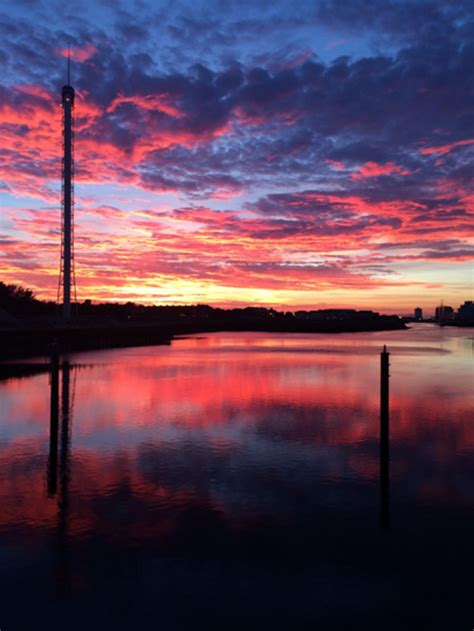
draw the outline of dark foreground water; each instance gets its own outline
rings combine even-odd
[[[48,374],[0,382],[0,627],[2,631],[38,629],[90,630],[115,629],[362,629],[471,630],[474,626],[474,457],[473,330],[419,325],[408,331],[337,335],[211,334],[201,338],[175,341],[172,346],[82,353],[67,357],[59,383],[59,411],[52,406]],[[379,351],[387,342],[391,355],[391,407],[390,486],[381,496],[379,446]]]

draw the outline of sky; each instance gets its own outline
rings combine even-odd
[[[60,93],[66,78],[67,42],[71,42],[72,84],[75,89],[75,269],[78,300],[231,306],[258,305],[282,309],[350,307],[406,314],[418,305],[430,314],[441,300],[455,307],[473,297],[474,213],[474,5],[467,1],[396,0],[230,1],[83,0],[79,1],[3,0],[0,13],[0,281],[31,287],[38,298],[56,299],[60,253],[62,111]]]

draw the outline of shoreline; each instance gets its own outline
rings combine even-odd
[[[224,319],[197,319],[186,322],[170,323],[114,323],[88,324],[73,323],[69,326],[53,325],[39,325],[0,329],[0,362],[35,357],[49,357],[51,346],[56,341],[61,353],[139,346],[168,345],[177,337],[202,333],[221,332],[315,333],[350,333],[408,329],[400,319],[389,316],[378,316],[377,318],[346,320],[308,320],[285,322],[268,318],[231,321]]]

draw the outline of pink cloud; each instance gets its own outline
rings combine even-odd
[[[400,175],[404,176],[410,174],[410,171],[406,170],[392,162],[388,162],[384,164],[380,164],[375,162],[366,162],[351,176],[353,180],[359,180],[364,178],[377,177],[383,175]]]
[[[127,96],[120,95],[114,99],[107,109],[107,112],[112,112],[117,109],[121,104],[130,103],[143,110],[156,111],[161,111],[169,116],[179,118],[183,116],[182,112],[171,102],[171,98],[166,94],[159,95],[151,95],[143,96],[139,95]]]
[[[430,155],[435,154],[440,155],[444,155],[450,152],[458,147],[469,145],[474,143],[474,138],[456,141],[452,143],[443,145],[430,147],[426,147],[419,150],[419,153],[423,155]]]
[[[71,58],[75,61],[82,63],[87,60],[94,55],[97,50],[89,41],[83,46],[71,46],[70,50]],[[63,57],[68,57],[69,53],[69,48],[65,48],[57,51],[57,54]]]

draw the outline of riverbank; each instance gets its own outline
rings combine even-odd
[[[18,359],[36,356],[48,356],[52,345],[55,341],[62,353],[101,349],[168,344],[176,337],[193,334],[224,331],[242,331],[288,333],[338,333],[363,332],[405,329],[405,324],[395,316],[381,316],[377,314],[369,317],[313,319],[298,319],[294,317],[257,316],[253,315],[239,318],[223,317],[217,318],[201,317],[179,318],[175,321],[125,323],[121,322],[74,322],[67,326],[55,323],[29,324],[25,322],[20,326],[0,328],[0,360]]]

